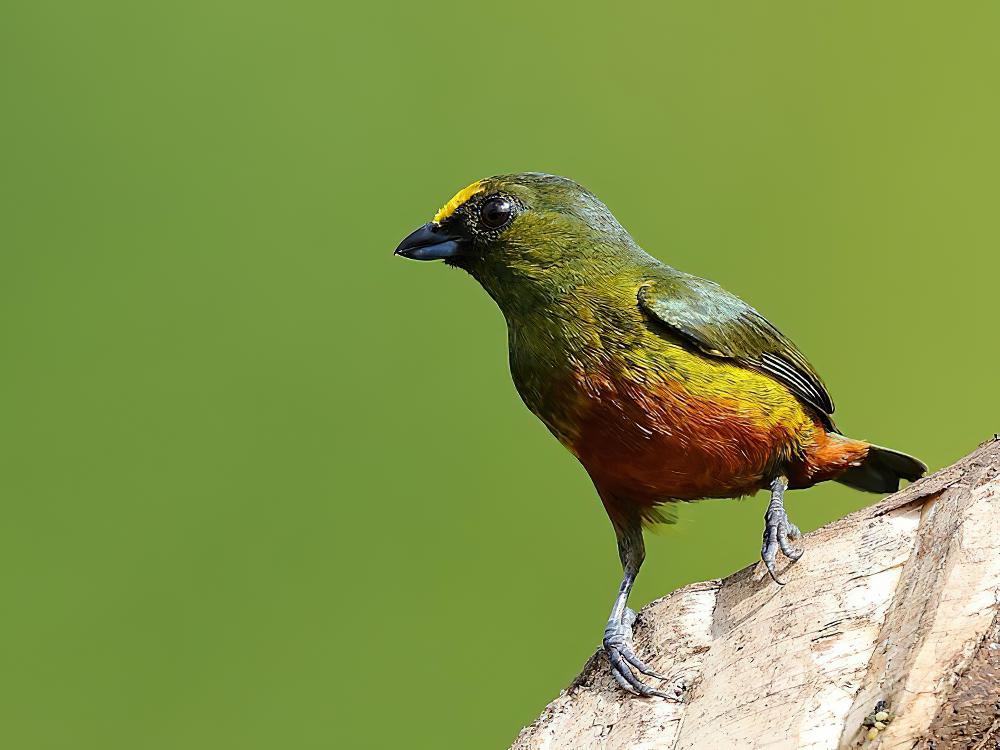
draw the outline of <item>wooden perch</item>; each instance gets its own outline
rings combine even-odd
[[[668,748],[675,750],[890,748],[894,750],[998,750],[1000,743],[1000,442],[995,438],[964,459],[871,506],[805,536],[806,555],[784,574],[788,585],[775,586],[759,563],[723,579],[689,585],[644,607],[636,624],[636,651],[659,672],[684,680],[689,687],[682,704],[627,695],[614,683],[601,651],[591,658],[580,675],[514,742],[515,750],[573,748]]]

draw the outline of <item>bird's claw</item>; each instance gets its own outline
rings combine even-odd
[[[604,633],[603,646],[608,659],[613,677],[623,689],[630,693],[646,697],[658,697],[674,702],[681,702],[685,686],[679,682],[672,685],[669,692],[652,688],[637,677],[634,670],[659,680],[669,680],[669,678],[656,672],[635,654],[632,641],[632,625],[637,615],[630,609],[626,609],[622,620],[609,622]]]
[[[783,555],[793,562],[797,561],[803,554],[803,550],[792,546],[792,542],[802,536],[799,528],[790,521],[783,507],[779,505],[775,507],[770,507],[765,515],[765,526],[761,553],[761,557],[772,579],[781,586],[786,583],[777,576],[775,566],[777,554],[779,548]]]

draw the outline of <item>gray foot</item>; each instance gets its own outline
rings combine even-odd
[[[780,585],[784,585],[784,581],[778,578],[775,567],[778,549],[793,562],[797,561],[802,555],[803,551],[792,546],[792,542],[802,536],[801,532],[789,519],[783,506],[780,502],[776,503],[772,500],[765,515],[765,525],[761,555],[770,575],[774,581]]]
[[[670,687],[668,692],[651,688],[637,677],[633,669],[645,675],[661,680],[670,679],[659,674],[637,657],[634,652],[632,634],[632,626],[636,617],[635,611],[626,608],[620,621],[609,621],[604,634],[603,645],[611,667],[612,674],[620,686],[628,692],[643,696],[654,696],[679,703],[684,690],[684,684],[676,684]]]

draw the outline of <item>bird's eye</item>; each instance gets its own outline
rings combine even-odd
[[[480,221],[484,227],[493,230],[499,229],[509,222],[514,212],[513,206],[510,200],[501,196],[497,196],[487,200],[481,205],[479,213]]]

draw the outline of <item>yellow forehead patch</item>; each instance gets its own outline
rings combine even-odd
[[[454,195],[435,215],[432,221],[439,224],[447,219],[463,204],[473,196],[483,191],[482,179],[467,186]]]

